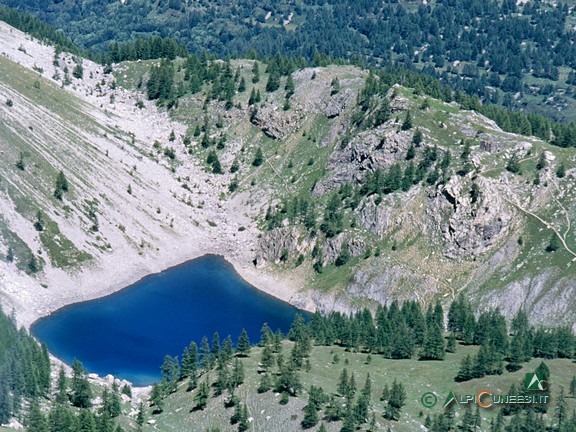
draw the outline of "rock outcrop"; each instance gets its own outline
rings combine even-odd
[[[474,181],[478,185],[479,195],[475,200],[471,195],[471,186],[472,182],[465,178],[453,176],[447,184],[438,188],[431,194],[429,204],[429,213],[434,224],[443,235],[445,256],[452,258],[459,258],[477,256],[490,250],[507,232],[512,218],[512,214],[507,205],[487,179],[478,176]]]
[[[278,140],[282,140],[292,133],[299,129],[301,120],[301,116],[296,112],[292,111],[288,112],[284,112],[278,111],[277,107],[273,106],[269,106],[259,109],[251,118],[251,122],[269,137]]]

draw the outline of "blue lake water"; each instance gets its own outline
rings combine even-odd
[[[31,328],[31,333],[41,341],[46,343],[51,353],[69,364],[77,357],[87,370],[102,375],[111,374],[128,380],[137,385],[149,385],[160,378],[160,367],[166,354],[180,356],[184,347],[194,340],[198,345],[205,334],[211,344],[213,332],[218,331],[222,342],[230,334],[235,344],[243,326],[247,331],[252,343],[259,341],[261,326],[266,322],[274,331],[279,328],[284,332],[288,330],[298,309],[256,289],[241,278],[230,264],[222,258],[214,255],[207,255],[157,274],[149,276],[121,291],[103,298],[71,305],[35,322]]]

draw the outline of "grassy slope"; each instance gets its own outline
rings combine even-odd
[[[359,392],[369,372],[372,382],[371,412],[376,414],[379,430],[385,430],[389,425],[393,431],[406,432],[418,430],[426,415],[438,414],[442,412],[441,406],[448,392],[452,390],[456,395],[475,394],[481,389],[488,389],[497,394],[506,393],[511,385],[523,386],[524,373],[534,370],[541,360],[533,359],[521,371],[458,383],[453,380],[458,371],[461,359],[468,354],[474,354],[479,348],[459,345],[456,354],[447,354],[446,360],[441,362],[427,362],[415,360],[389,360],[373,354],[368,364],[366,354],[347,352],[341,347],[314,347],[310,360],[312,371],[300,373],[304,389],[308,390],[311,385],[320,386],[330,394],[336,394],[339,376],[344,368],[354,375]],[[250,357],[242,360],[246,371],[246,381],[236,393],[247,405],[250,417],[254,418],[253,425],[250,430],[259,431],[299,431],[307,396],[306,390],[297,398],[291,398],[288,405],[279,405],[280,395],[272,392],[261,394],[256,393],[259,380],[256,370],[261,349],[254,349]],[[210,399],[208,407],[205,411],[195,411],[194,392],[189,393],[185,391],[186,384],[182,384],[177,392],[166,399],[164,413],[150,416],[157,422],[153,427],[148,426],[143,430],[174,431],[203,431],[212,427],[219,427],[221,431],[236,430],[228,423],[234,408],[224,409],[223,404],[224,396]],[[381,417],[386,403],[379,401],[384,384],[391,385],[395,378],[405,386],[407,399],[399,422],[391,422]],[[574,373],[573,363],[568,360],[553,360],[546,362],[552,373],[553,398],[559,393],[560,387],[568,384]],[[433,391],[438,397],[438,405],[430,409],[423,407],[420,401],[423,393]],[[498,412],[494,409],[481,410],[484,431],[492,417]],[[326,423],[329,431],[339,431],[341,422]],[[568,413],[576,406],[576,400],[568,399]],[[464,411],[464,407],[456,406],[457,421]],[[289,354],[290,342],[284,345],[284,356]],[[333,358],[336,354],[340,361],[334,365]],[[210,374],[211,381],[215,378],[215,371]],[[554,413],[552,405],[548,412]],[[366,430],[366,425],[360,429]]]
[[[6,111],[0,118],[0,149],[10,163],[0,164],[0,178],[7,180],[0,184],[3,190],[10,198],[17,212],[33,223],[38,209],[50,209],[60,206],[53,197],[47,202],[42,196],[52,197],[54,182],[60,166],[73,160],[73,156],[66,150],[60,151],[58,157],[54,151],[62,144],[62,138],[76,146],[81,146],[88,152],[93,152],[93,146],[88,143],[71,128],[67,128],[65,124],[73,124],[91,131],[99,130],[99,126],[83,113],[80,100],[63,91],[57,86],[37,74],[10,61],[0,56],[0,73],[3,77],[2,84],[8,91],[7,98],[15,97],[14,106],[9,108],[2,100],[2,109]],[[55,266],[63,268],[76,265],[90,258],[89,254],[81,251],[59,231],[58,225],[45,216],[47,231],[41,235],[41,240]],[[16,245],[15,253],[21,264],[28,259],[29,254],[19,246],[21,240],[4,226],[8,243]],[[20,153],[24,155],[26,169],[22,171],[15,167]],[[38,124],[42,118],[50,118],[49,127],[39,128]],[[91,169],[85,166],[77,169]]]

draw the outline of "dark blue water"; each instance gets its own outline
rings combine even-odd
[[[71,363],[76,356],[87,370],[102,375],[110,374],[129,380],[137,385],[147,385],[159,380],[160,367],[166,354],[180,356],[183,348],[194,340],[198,345],[205,334],[211,344],[213,332],[218,331],[221,341],[230,334],[235,344],[243,327],[247,329],[251,342],[257,342],[260,337],[260,329],[266,321],[273,331],[279,328],[284,332],[288,330],[298,309],[256,289],[241,278],[229,263],[219,256],[208,255],[143,279],[118,293],[96,300],[70,305],[34,323],[30,332],[41,341],[46,343],[50,352],[67,363]]]

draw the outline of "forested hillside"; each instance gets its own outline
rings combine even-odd
[[[574,94],[576,79],[572,70],[576,64],[576,49],[573,43],[574,10],[571,2],[528,1],[434,0],[425,5],[418,1],[401,2],[389,0],[382,2],[344,0],[302,1],[242,1],[231,4],[223,1],[164,0],[156,2],[146,0],[118,1],[100,0],[87,3],[71,1],[32,1],[2,0],[2,4],[24,9],[60,28],[79,45],[101,51],[113,43],[158,35],[172,37],[193,52],[207,51],[221,57],[238,55],[243,56],[252,51],[263,57],[279,54],[301,56],[311,61],[319,54],[351,60],[359,64],[399,64],[435,75],[452,86],[487,101],[499,103],[518,109],[536,110],[558,119],[573,120]]]
[[[1,421],[15,427],[23,423],[27,432],[38,432],[225,431],[290,431],[307,430],[340,432],[392,430],[402,432],[425,430],[432,432],[467,431],[515,432],[535,431],[573,432],[576,425],[575,404],[576,376],[572,367],[576,338],[568,327],[532,327],[523,309],[509,322],[496,310],[488,310],[476,316],[468,302],[461,296],[451,303],[447,314],[439,302],[424,309],[416,302],[392,303],[375,311],[362,310],[350,315],[333,312],[325,316],[316,314],[307,322],[298,314],[286,336],[264,324],[259,335],[249,335],[245,330],[236,338],[222,338],[217,332],[184,348],[181,357],[168,355],[161,366],[161,378],[148,393],[110,377],[101,381],[87,375],[80,361],[74,360],[72,368],[51,375],[46,353],[23,331],[17,332],[14,323],[0,311],[0,330],[12,349],[0,348],[0,363],[4,377],[21,376],[27,379],[3,379],[0,395]],[[459,395],[475,394],[479,388],[488,388],[497,397],[547,398],[546,403],[508,404],[482,410],[476,403],[448,402],[449,392]],[[542,390],[528,390],[523,376],[535,372],[546,384]],[[436,403],[425,404],[423,395],[432,395]],[[23,363],[15,370],[14,363]]]

